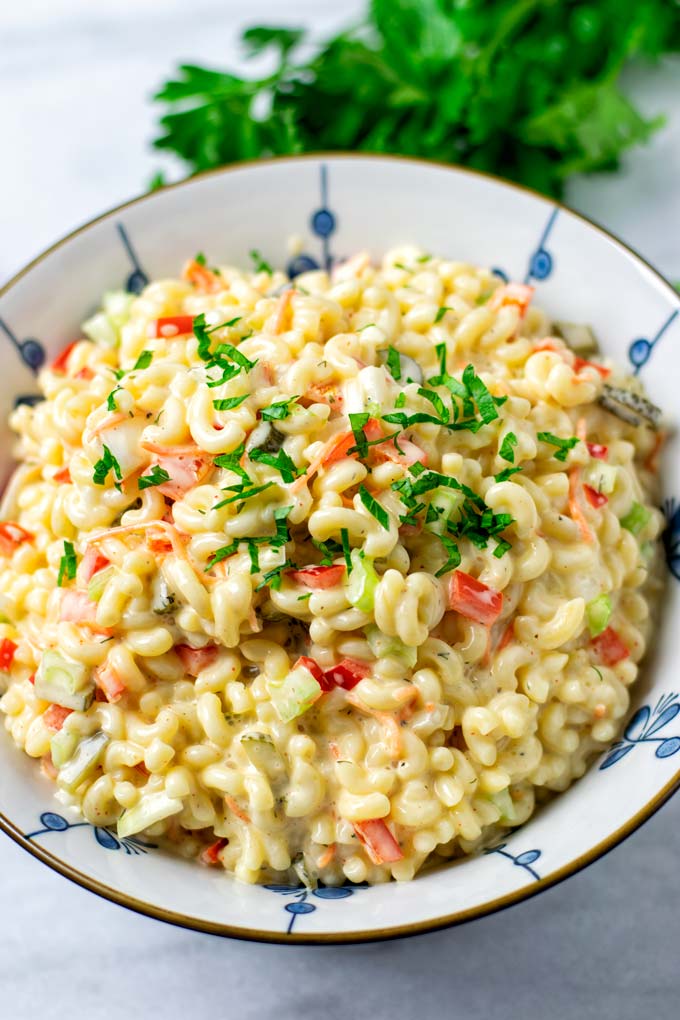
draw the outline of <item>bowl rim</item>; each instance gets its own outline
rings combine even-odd
[[[12,821],[0,812],[0,830],[35,858],[74,883],[108,901],[148,917],[193,931],[247,941],[285,945],[355,944],[384,941],[437,931],[490,915],[533,897],[565,880],[601,858],[631,835],[660,809],[680,787],[680,767],[655,796],[621,826],[597,844],[545,877],[505,895],[475,906],[424,921],[362,931],[299,934],[269,931],[209,921],[162,908],[123,893],[84,873],[42,847],[28,840]],[[376,163],[391,162],[447,171],[487,181],[494,185],[552,204],[583,223],[620,249],[637,264],[651,273],[663,290],[670,292],[675,306],[680,308],[680,295],[663,274],[632,247],[598,223],[561,201],[520,184],[474,168],[416,157],[367,152],[322,151],[241,161],[202,172],[164,186],[156,191],[147,192],[114,206],[64,235],[21,268],[0,289],[0,300],[34,268],[73,239],[99,223],[162,192],[184,187],[194,182],[261,166],[271,166],[320,161],[368,160]]]

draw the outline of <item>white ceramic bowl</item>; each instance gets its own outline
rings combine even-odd
[[[245,264],[253,247],[275,266],[290,264],[288,241],[295,234],[304,240],[292,270],[327,264],[366,247],[376,256],[395,244],[414,241],[433,252],[492,266],[500,275],[537,285],[537,301],[555,318],[592,323],[605,351],[641,374],[654,400],[672,414],[676,405],[680,362],[680,297],[648,265],[605,232],[554,202],[488,177],[411,160],[357,156],[289,158],[241,166],[200,177],[126,204],[75,232],[31,264],[0,292],[0,330],[6,335],[5,366],[0,384],[0,418],[4,421],[13,403],[36,393],[34,370],[73,339],[105,290],[123,286],[136,291],[149,279],[173,275],[186,257],[203,249],[215,260]],[[419,932],[477,917],[537,893],[602,855],[648,818],[680,784],[680,685],[674,668],[680,617],[680,510],[672,498],[680,492],[678,442],[668,446],[664,467],[668,519],[667,550],[671,575],[654,653],[633,693],[633,707],[621,741],[596,761],[584,777],[493,850],[401,884],[316,890],[241,885],[223,874],[167,855],[141,839],[120,840],[112,833],[66,817],[34,762],[20,753],[0,730],[0,827],[27,850],[65,876],[111,900],[160,919],[214,933],[281,942],[359,941]],[[9,434],[1,446],[4,472],[9,468]]]

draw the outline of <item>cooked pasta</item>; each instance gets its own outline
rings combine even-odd
[[[637,382],[610,365],[580,357],[531,301],[532,287],[502,283],[490,272],[406,247],[388,252],[378,267],[363,252],[334,268],[289,279],[263,265],[250,273],[193,259],[179,279],[154,281],[138,296],[110,293],[79,339],[41,373],[42,401],[13,411],[19,465],[0,512],[0,705],[10,737],[56,782],[59,798],[94,825],[115,827],[121,840],[142,833],[249,882],[298,879],[309,885],[412,878],[425,862],[472,853],[531,816],[536,801],[567,787],[618,732],[649,636],[661,515],[654,505],[659,434]],[[610,410],[620,393],[643,414],[625,421]]]

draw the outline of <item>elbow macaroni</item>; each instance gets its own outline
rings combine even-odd
[[[406,248],[388,252],[377,268],[363,252],[333,270],[308,272],[290,284],[281,273],[191,267],[183,279],[153,282],[131,305],[116,348],[85,339],[40,378],[45,400],[12,413],[20,464],[4,498],[0,528],[0,638],[12,664],[0,676],[0,705],[10,737],[55,777],[61,797],[93,825],[115,826],[132,809],[148,819],[144,830],[188,856],[200,855],[246,881],[373,882],[410,879],[425,862],[473,852],[530,816],[536,802],[582,774],[591,756],[615,737],[650,633],[649,602],[658,586],[654,545],[662,518],[652,506],[655,479],[646,461],[654,444],[650,428],[633,428],[600,408],[601,375],[552,336],[543,313],[527,306],[531,288],[501,287],[492,273]],[[32,679],[49,648],[84,670],[96,695],[85,710],[71,712],[41,699]],[[108,741],[100,756],[67,791],[53,756],[58,743],[72,748],[98,732]],[[589,603],[605,594],[612,608],[603,637],[589,634]],[[281,692],[301,667],[313,696],[282,709]],[[603,450],[612,482],[605,502],[587,490]],[[456,601],[452,578],[487,593]],[[629,531],[621,522],[639,504],[641,526]],[[71,543],[77,568],[64,560]]]

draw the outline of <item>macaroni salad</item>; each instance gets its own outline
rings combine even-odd
[[[123,838],[142,833],[249,882],[299,880],[308,885],[412,878],[425,862],[473,852],[530,817],[536,801],[567,787],[617,734],[649,635],[661,514],[654,506],[659,417],[634,380],[600,359],[588,328],[551,322],[531,304],[532,287],[502,282],[488,271],[405,247],[387,252],[379,268],[362,252],[335,268],[288,279],[254,255],[255,271],[210,266],[199,254],[180,278],[152,282],[140,296],[111,292],[83,332],[39,377],[44,400],[12,412],[19,464],[5,492],[0,518],[0,704],[10,736],[56,783],[60,800]]]

